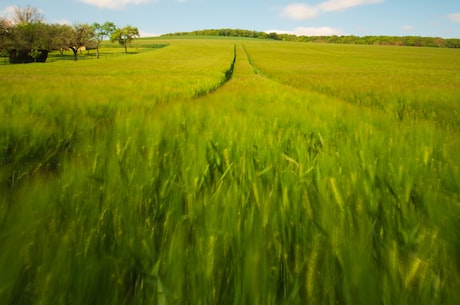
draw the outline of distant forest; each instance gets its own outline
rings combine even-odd
[[[162,35],[163,36],[217,36],[240,37],[279,40],[285,41],[302,42],[328,43],[347,44],[383,45],[404,46],[432,47],[449,48],[460,48],[460,38],[449,38],[412,36],[356,36],[352,35],[340,36],[335,35],[331,36],[299,36],[291,34],[286,34],[270,33],[238,29],[208,29],[206,30],[200,30],[189,32],[179,32]]]

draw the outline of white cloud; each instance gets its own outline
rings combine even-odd
[[[120,9],[130,4],[139,4],[153,2],[156,0],[80,0],[80,2],[86,3],[88,4],[97,6],[101,8],[116,9]]]
[[[313,18],[317,16],[319,12],[318,8],[314,7],[304,4],[297,3],[293,3],[283,8],[282,12],[282,16],[286,17],[290,19],[300,20],[305,19],[309,19]]]
[[[453,13],[455,14],[450,14],[448,15],[448,19],[452,21],[453,22],[460,23],[460,13]]]
[[[156,37],[161,35],[161,34],[149,32],[144,31],[140,30],[139,31],[140,37]]]
[[[298,27],[293,30],[289,31],[285,30],[275,30],[265,31],[268,33],[277,32],[275,33],[282,34],[291,34],[299,36],[325,36],[340,35],[344,35],[343,31],[341,29],[329,27]]]
[[[327,12],[328,11],[344,10],[352,7],[359,6],[367,4],[374,4],[383,2],[385,0],[329,0],[319,4],[318,7],[322,10]]]
[[[64,25],[72,25],[72,22],[68,21],[70,20],[62,19],[58,19],[57,21],[56,19],[54,23]]]
[[[401,30],[406,31],[412,31],[416,28],[414,26],[410,25],[403,25],[405,26],[401,26]]]
[[[13,17],[15,12],[16,6],[9,6],[1,10],[0,11],[0,17],[8,18],[9,19]]]
[[[296,20],[306,19],[310,19],[318,16],[322,12],[328,12],[332,11],[343,10],[357,6],[369,4],[374,4],[384,2],[384,0],[328,0],[315,5],[317,6],[312,6],[305,4],[297,3],[293,3],[288,5],[283,8],[281,12],[281,16]]]

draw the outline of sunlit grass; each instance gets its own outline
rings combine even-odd
[[[427,119],[447,128],[458,129],[458,102],[460,98],[460,75],[456,72],[460,64],[458,50],[369,46],[346,46],[294,43],[286,47],[283,43],[259,44],[246,43],[252,61],[259,70],[267,76],[298,88],[307,89],[337,97],[346,101],[369,107],[376,107],[392,113],[402,119]]]
[[[277,57],[267,58],[264,49],[272,43],[234,40],[170,40],[170,46],[153,52],[102,61],[6,67],[1,77],[0,174],[0,304],[384,304],[458,304],[459,297],[458,250],[460,167],[458,130],[440,127],[434,119],[407,120],[377,106],[350,103],[339,93],[315,92],[296,83],[311,77],[292,67],[303,64],[292,57],[288,84],[268,72],[271,61],[282,63]],[[278,52],[309,52],[289,43],[276,45]],[[232,79],[219,88],[232,62],[236,54]],[[353,53],[353,48],[334,48],[322,51]],[[255,74],[247,55],[255,65],[270,77]],[[377,88],[376,94],[383,96],[391,81]]]

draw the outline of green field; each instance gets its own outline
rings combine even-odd
[[[448,49],[295,43],[244,39],[165,39],[139,40],[139,44],[167,44],[165,48],[96,60],[60,61],[42,64],[0,65],[0,304],[217,304],[354,304],[459,304],[460,296],[460,50]]]

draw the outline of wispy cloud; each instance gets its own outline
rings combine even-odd
[[[160,34],[151,32],[147,32],[142,30],[139,31],[140,37],[156,37],[162,35]]]
[[[304,4],[297,3],[293,3],[283,8],[282,12],[282,16],[286,17],[290,19],[300,20],[305,19],[310,19],[316,17],[319,13],[319,9],[315,7]]]
[[[452,13],[454,14],[449,14],[448,17],[449,20],[453,22],[460,23],[460,13]]]
[[[16,6],[9,6],[1,10],[0,11],[0,17],[10,18],[13,17],[15,12]]]
[[[317,17],[320,13],[325,12],[344,10],[354,7],[369,4],[375,4],[384,2],[384,0],[329,0],[320,3],[314,6],[309,5],[300,3],[293,3],[286,6],[282,8],[281,15],[282,16],[287,18],[296,20],[309,19]]]
[[[119,9],[123,8],[128,5],[133,4],[140,4],[152,2],[154,2],[157,0],[79,0],[79,1],[87,4],[94,5],[101,8],[114,9]]]
[[[269,33],[276,32],[276,33],[281,34],[291,34],[299,36],[325,36],[340,35],[344,35],[344,34],[343,30],[337,28],[327,27],[298,27],[293,30],[289,31],[290,30],[270,30],[265,32]]]
[[[54,23],[64,25],[70,25],[73,23],[66,19],[58,19],[57,21],[56,19]]]
[[[416,28],[414,26],[410,25],[405,25],[400,27],[401,29],[402,30],[408,32],[412,31]]]
[[[369,4],[374,4],[384,2],[384,0],[329,0],[319,4],[318,7],[322,10],[327,12],[328,11],[332,11],[343,10],[358,6]]]

